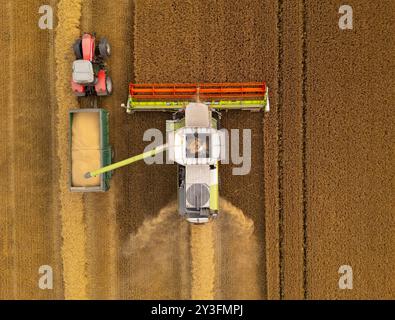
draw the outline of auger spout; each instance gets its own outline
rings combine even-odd
[[[153,156],[159,153],[163,152],[168,148],[168,144],[166,144],[157,147],[151,150],[141,154],[132,157],[121,161],[101,168],[94,171],[88,172],[85,174],[85,178],[89,178],[98,176],[99,175],[125,166],[133,163]]]

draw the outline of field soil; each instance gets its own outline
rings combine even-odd
[[[334,0],[320,2],[309,0],[200,0],[126,0],[114,2],[109,0],[50,0],[55,13],[54,30],[41,30],[38,25],[40,1],[7,1],[0,8],[1,93],[0,178],[0,299],[332,299],[395,298],[395,275],[394,144],[394,60],[395,5],[393,1],[348,1],[354,10],[354,30],[340,30],[338,25],[340,1]],[[110,111],[110,141],[117,161],[142,152],[152,140],[143,138],[145,130],[155,128],[163,132],[170,114],[158,112],[127,114],[119,105],[127,101],[129,82],[233,82],[266,81],[270,90],[271,111],[267,114],[233,110],[222,114],[221,125],[228,129],[250,129],[252,140],[251,171],[246,175],[233,175],[234,163],[220,166],[220,216],[212,224],[203,226],[189,225],[178,216],[176,202],[176,165],[141,163],[116,170],[107,193],[72,194],[68,191],[70,166],[68,110],[94,106],[94,98],[78,99],[73,96],[70,87],[73,41],[84,31],[107,37],[113,48],[108,64],[114,87],[113,96],[97,99],[97,105]],[[52,266],[54,279],[54,290],[40,290],[39,266]],[[339,270],[343,264],[353,268],[353,290],[339,290]]]

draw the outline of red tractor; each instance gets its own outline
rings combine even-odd
[[[84,33],[82,38],[76,40],[73,47],[76,59],[73,63],[72,83],[72,89],[75,95],[80,97],[92,95],[105,96],[112,94],[112,81],[106,70],[105,60],[111,55],[111,48],[107,38],[102,38],[96,46],[96,34]]]

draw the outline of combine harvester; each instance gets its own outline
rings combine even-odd
[[[178,167],[178,201],[179,213],[192,223],[205,223],[217,216],[219,207],[218,165],[225,157],[225,138],[219,127],[220,111],[239,109],[254,111],[269,110],[268,88],[264,82],[254,83],[169,84],[130,84],[128,103],[123,106],[129,114],[139,111],[165,111],[173,113],[172,119],[166,121],[167,143],[147,152],[113,164],[113,149],[109,143],[109,129],[108,112],[101,108],[79,109],[69,110],[70,132],[69,136],[70,146],[70,183],[69,188],[71,192],[106,192],[109,188],[113,170],[150,157],[167,150],[169,160],[176,163]],[[95,97],[106,96],[112,94],[112,82],[107,70],[105,60],[112,54],[108,39],[103,38],[96,44],[96,34],[84,33],[74,44],[73,49],[76,59],[73,64],[71,86],[74,95],[80,97],[95,96],[94,106],[98,105]]]
[[[254,111],[269,110],[268,88],[264,82],[257,83],[222,83],[200,84],[130,84],[129,91],[129,98],[126,106],[122,105],[130,115],[138,111],[167,111],[173,114],[172,120],[166,120],[167,143],[152,150],[119,162],[108,165],[109,155],[108,139],[101,133],[101,141],[96,142],[104,145],[105,154],[102,158],[102,168],[85,173],[85,177],[87,181],[95,177],[103,177],[97,181],[101,183],[101,191],[106,191],[111,172],[116,169],[153,156],[161,152],[167,151],[168,159],[175,162],[178,167],[178,203],[179,213],[192,223],[206,223],[217,216],[219,208],[218,166],[220,161],[224,159],[225,139],[219,127],[220,112],[224,110],[231,110],[240,109]],[[79,187],[73,191],[85,191]],[[99,191],[92,187],[90,191]],[[105,128],[102,122],[101,126]]]

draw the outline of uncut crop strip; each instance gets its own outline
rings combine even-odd
[[[393,203],[394,151],[394,128],[395,116],[393,109],[395,79],[393,75],[395,42],[393,37],[386,36],[395,32],[395,3],[391,1],[370,2],[360,1],[351,4],[354,12],[353,30],[339,30],[337,12],[340,4],[336,1],[319,2],[306,0],[307,28],[306,41],[307,53],[305,86],[306,100],[305,115],[307,123],[306,131],[307,213],[306,221],[307,239],[307,299],[393,299],[395,290],[395,250],[395,219]],[[352,290],[339,290],[339,276],[337,272],[342,265],[349,265],[353,268],[354,286]]]

